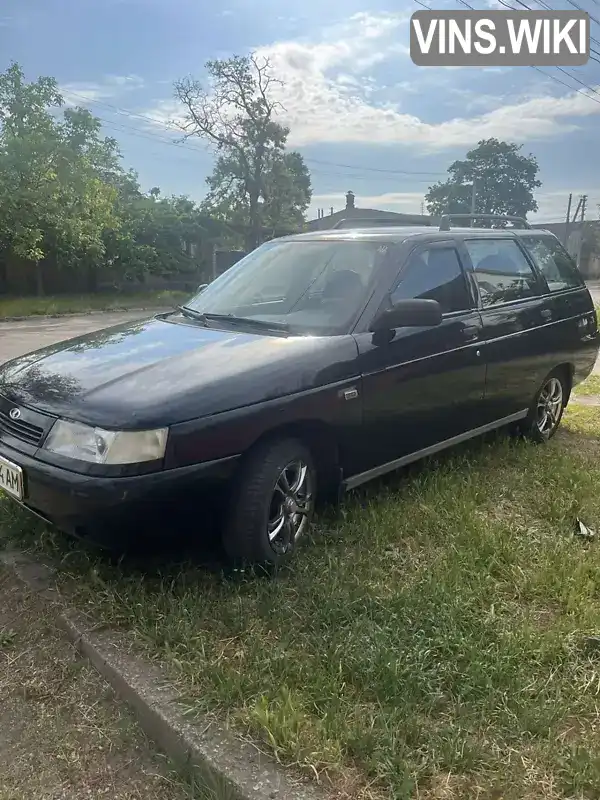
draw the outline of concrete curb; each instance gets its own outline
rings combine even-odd
[[[0,323],[15,322],[34,320],[44,320],[65,318],[69,318],[79,316],[94,316],[106,314],[123,313],[139,313],[144,312],[162,313],[173,310],[175,307],[156,307],[125,308],[114,308],[102,310],[92,310],[76,312],[71,312],[41,315],[43,314],[32,314],[24,316],[18,316],[0,317]]]
[[[570,398],[570,402],[579,405],[596,407],[600,406],[600,395],[572,395]]]
[[[114,634],[99,627],[92,627],[82,615],[65,607],[65,603],[56,589],[53,570],[18,551],[0,552],[0,561],[30,590],[56,609],[57,621],[78,651],[85,656],[119,696],[132,708],[144,732],[182,769],[194,768],[194,774],[216,800],[322,800],[327,796],[318,786],[290,778],[282,768],[251,745],[239,739],[210,718],[193,726],[184,719],[177,705],[177,691],[166,683],[158,669],[124,653],[118,646]]]

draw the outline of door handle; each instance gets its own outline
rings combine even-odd
[[[472,325],[467,325],[463,327],[463,335],[467,341],[474,341],[478,339],[480,334],[480,327]]]
[[[547,308],[541,310],[541,315],[544,320],[550,320],[552,317],[552,310]]]

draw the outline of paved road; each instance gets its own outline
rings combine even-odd
[[[596,280],[594,281],[587,281],[586,283],[594,301],[595,305],[600,305],[600,281]]]
[[[80,315],[51,319],[30,319],[18,322],[0,322],[0,363],[31,351],[59,341],[125,322],[148,317],[165,309],[158,309],[153,312],[112,312],[100,314]],[[600,305],[600,281],[587,283],[596,303]],[[600,357],[594,369],[595,373],[600,374]]]
[[[157,309],[152,311],[113,312],[73,316],[53,319],[33,318],[17,322],[0,322],[0,363],[7,361],[18,356],[65,339],[71,338],[129,321],[146,318],[167,309]]]

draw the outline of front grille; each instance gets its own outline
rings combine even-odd
[[[38,426],[20,419],[16,420],[11,419],[8,413],[0,408],[0,432],[4,432],[20,440],[28,443],[32,445],[37,446],[41,440],[44,433],[44,429]]]

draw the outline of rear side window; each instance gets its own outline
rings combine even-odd
[[[537,278],[516,242],[509,239],[481,239],[464,241],[473,265],[482,303],[484,307],[534,296],[538,294]]]
[[[523,237],[523,243],[546,280],[550,291],[554,292],[570,288],[582,286],[582,280],[574,263],[569,255],[556,238],[546,236],[544,237]]]
[[[423,249],[411,255],[408,262],[400,277],[397,285],[391,295],[392,302],[407,299],[433,299],[440,303],[443,313],[449,313],[470,308],[471,303],[464,274],[455,247],[436,247]]]

